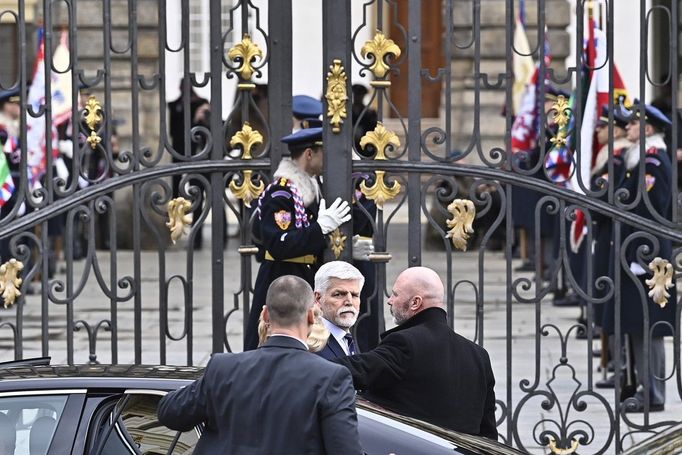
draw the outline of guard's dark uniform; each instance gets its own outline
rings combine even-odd
[[[665,382],[659,379],[666,377],[665,364],[665,349],[662,337],[672,335],[675,325],[676,303],[676,294],[675,281],[668,291],[670,296],[666,305],[662,307],[656,303],[647,295],[649,288],[645,281],[651,277],[651,272],[642,266],[644,273],[636,275],[632,264],[638,264],[636,251],[645,244],[652,249],[651,242],[642,238],[633,238],[640,231],[623,223],[621,230],[621,244],[625,249],[625,266],[621,265],[620,257],[614,257],[613,270],[621,273],[620,297],[621,303],[621,333],[631,335],[634,351],[634,362],[637,372],[638,391],[635,395],[634,411],[643,411],[644,391],[641,387],[648,376],[650,405],[652,410],[662,410],[665,402]],[[657,222],[645,201],[649,201],[652,210],[656,211],[659,215],[670,219],[671,203],[672,164],[665,147],[663,133],[659,133],[644,138],[646,155],[624,178],[623,185],[629,192],[631,202],[641,190],[639,182],[640,167],[644,167],[645,187],[638,203],[630,212]],[[670,124],[669,120],[659,111],[647,104],[646,108],[647,124],[659,125],[660,130]],[[610,334],[615,333],[615,303],[611,301],[606,304],[604,315],[604,329]],[[669,260],[672,256],[672,244],[670,240],[658,237],[658,257]],[[644,339],[650,336],[649,353],[645,355],[644,346]],[[649,370],[645,372],[642,358],[646,355],[649,360]],[[648,326],[644,326],[644,311],[645,307],[649,320]],[[632,411],[632,407],[625,410]],[[639,153],[638,149],[632,151]]]
[[[361,294],[360,316],[354,330],[356,341],[360,351],[364,352],[372,349],[378,345],[380,329],[378,313],[378,293],[376,289],[376,264],[367,260],[353,260],[353,265],[361,272],[365,279]],[[373,229],[372,220],[376,219],[377,206],[373,201],[366,198],[360,191],[356,189],[353,207],[353,234],[368,238],[373,237]]]
[[[315,273],[318,267],[317,261],[322,259],[322,253],[326,244],[320,227],[315,221],[318,208],[317,201],[305,207],[301,195],[292,180],[280,176],[268,187],[259,200],[258,214],[253,224],[253,234],[259,248],[257,259],[261,262],[254,288],[254,294],[245,339],[244,350],[256,349],[258,342],[257,328],[259,315],[264,304],[268,288],[274,280],[284,275],[294,275],[304,279],[313,286]]]

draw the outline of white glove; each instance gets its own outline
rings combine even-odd
[[[373,239],[365,237],[360,237],[358,234],[353,237],[352,254],[353,260],[368,261],[369,259],[369,255],[374,252]]]
[[[70,140],[59,140],[58,144],[59,152],[66,157],[71,159],[73,156],[73,142]]]
[[[634,275],[639,276],[643,275],[647,273],[645,269],[644,269],[636,262],[632,262],[630,265],[630,270]]]
[[[321,228],[323,234],[328,234],[344,223],[351,219],[349,203],[340,199],[342,198],[337,198],[328,209],[327,209],[325,199],[321,199],[319,205],[317,221]]]

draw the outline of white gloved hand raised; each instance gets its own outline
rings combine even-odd
[[[643,268],[636,262],[632,262],[629,267],[631,272],[635,275],[638,276],[644,275],[648,272]]]
[[[358,260],[365,261],[369,260],[369,255],[374,252],[373,240],[371,238],[361,237],[358,235],[353,236],[352,254],[353,260]]]
[[[328,209],[327,207],[325,199],[321,199],[319,205],[317,221],[321,228],[323,234],[328,234],[341,225],[351,219],[349,203],[340,199],[342,198],[337,198]]]
[[[59,140],[58,144],[59,152],[66,157],[70,159],[74,158],[73,157],[73,142],[70,140]]]

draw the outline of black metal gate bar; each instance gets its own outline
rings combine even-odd
[[[223,213],[219,208],[223,206],[223,192],[224,186],[222,172],[212,172],[210,182],[210,204],[212,208],[211,229],[211,264],[212,288],[211,292],[212,304],[212,328],[213,332],[212,353],[223,352],[224,348],[225,325],[224,320],[224,277],[223,254],[224,245],[223,236],[225,221]],[[211,107],[212,113],[210,122],[213,145],[210,156],[213,161],[223,160],[225,145],[222,139],[223,124],[222,119],[222,91],[221,86],[223,74],[223,56],[226,52],[222,35],[221,18],[221,2],[212,1],[210,5],[210,41],[211,45],[210,56]],[[241,12],[243,16],[248,14],[247,8],[243,7]]]
[[[410,162],[419,162],[421,158],[421,144],[422,80],[422,21],[421,2],[411,1],[409,5],[409,31],[407,35],[407,55],[409,68],[408,75],[409,96],[408,105],[408,133],[407,138],[408,158]],[[408,267],[421,265],[421,198],[414,192],[408,199]],[[408,191],[413,188],[417,189],[421,188],[420,174],[409,174],[407,183]]]
[[[353,148],[352,134],[353,128],[353,120],[351,114],[350,80],[351,74],[351,35],[350,12],[351,4],[350,0],[323,0],[323,75],[327,75],[333,66],[340,64],[346,73],[344,109],[346,116],[340,125],[335,125],[333,131],[327,111],[334,108],[330,106],[331,98],[325,103],[323,140],[325,152],[324,167],[324,195],[329,205],[339,196],[346,201],[351,201],[352,186],[351,167]],[[341,233],[345,238],[344,247],[337,259],[342,260],[351,260],[352,224],[347,223],[338,228]],[[329,93],[329,79],[323,85],[323,92],[336,98],[337,94]],[[336,259],[328,248],[325,252],[325,261]]]

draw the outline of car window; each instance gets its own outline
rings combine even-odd
[[[64,410],[68,395],[24,395],[20,396],[0,396],[0,455],[45,455],[53,438],[56,427]]]
[[[458,446],[448,440],[420,429],[365,409],[357,408],[360,438],[364,452],[368,455],[384,455],[388,453],[403,454],[421,453],[450,455],[459,454],[474,455],[480,452],[473,452]]]
[[[153,394],[135,393],[124,395],[109,412],[99,425],[96,441],[93,445],[96,454],[103,455],[138,454],[148,455],[167,454],[188,455],[192,453],[199,439],[199,433],[195,430],[183,433],[171,430],[158,422],[157,417],[157,409],[161,396]]]

